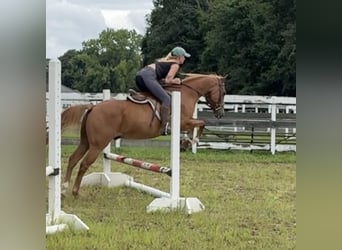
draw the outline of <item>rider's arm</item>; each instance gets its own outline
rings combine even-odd
[[[179,65],[176,63],[174,64],[172,64],[168,73],[166,77],[165,78],[165,83],[168,84],[181,84],[181,79],[179,78],[174,78],[179,69]]]

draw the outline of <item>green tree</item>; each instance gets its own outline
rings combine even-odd
[[[270,94],[289,96],[296,96],[296,0],[270,0],[270,2],[273,7],[273,15],[277,17],[277,41],[280,48],[276,58],[272,64],[268,73],[271,77],[263,80],[266,86],[259,92],[264,93],[268,93],[273,90]]]
[[[143,37],[134,31],[106,29],[99,34],[99,38],[83,42],[81,51],[70,50],[61,57],[62,65],[62,80],[64,85],[84,91],[100,92],[104,88],[110,88],[112,92],[123,92],[135,85],[134,80],[135,75],[141,66],[152,62],[156,59],[164,56],[175,46],[182,46],[193,55],[186,62],[181,71],[187,72],[227,74],[227,93],[234,94],[274,95],[296,96],[296,0],[171,0],[153,0],[154,8],[147,18],[147,30]]]
[[[63,64],[62,73],[63,84],[83,92],[101,92],[103,88],[108,88],[113,92],[124,92],[135,84],[135,74],[140,68],[142,58],[140,54],[140,47],[142,36],[136,33],[136,31],[106,29],[100,33],[98,39],[91,39],[82,43],[82,49],[79,51],[69,50],[60,58]]]
[[[284,5],[278,9],[272,5],[278,2],[267,1],[231,0],[216,0],[211,4],[207,15],[202,20],[201,25],[205,31],[205,48],[201,58],[201,68],[211,71],[215,71],[221,74],[228,74],[228,93],[237,94],[280,95],[295,95],[295,28],[295,20],[292,11],[296,8],[288,8],[290,18],[284,18],[285,11],[281,11],[282,15],[278,14]],[[291,6],[291,1],[282,1],[288,3],[287,7]]]
[[[208,9],[208,5],[207,1],[199,0],[190,0],[186,1],[182,0],[153,0],[154,8],[147,20],[147,30],[142,42],[142,50],[144,58],[142,63],[145,65],[152,62],[156,59],[165,56],[173,47],[178,46],[184,47],[191,54],[191,58],[188,59],[182,69],[184,71],[192,71],[194,72],[199,70],[199,56],[203,48],[203,35],[200,29],[198,20],[200,15]]]
[[[61,62],[62,68],[62,84],[70,88],[74,88],[73,84],[75,80],[73,79],[75,78],[74,74],[75,70],[76,70],[74,66],[71,62],[73,62],[71,60],[79,54],[81,53],[75,50],[68,50],[64,55],[59,58]]]
[[[109,79],[109,74],[108,69],[99,64],[98,60],[95,60],[90,56],[84,53],[82,53],[77,55],[70,60],[70,64],[72,65],[73,77],[73,81],[72,88],[76,89],[82,92],[101,92],[105,88],[110,88]]]

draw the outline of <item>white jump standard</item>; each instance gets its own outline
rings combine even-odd
[[[61,209],[61,154],[61,64],[59,60],[50,60],[49,65],[49,100],[48,104],[49,144],[49,163],[48,161],[49,166],[46,167],[46,175],[49,179],[48,208],[48,212],[46,215],[46,234],[56,233],[65,229],[69,226],[79,230],[83,229],[88,230],[88,226],[79,219],[76,215],[64,213]]]
[[[153,170],[147,165],[142,166],[142,168],[152,171],[166,173],[170,176],[172,170],[172,175],[170,179],[170,192],[168,193],[140,183],[135,182],[131,176],[118,172],[111,172],[111,162],[110,158],[118,158],[117,155],[110,153],[110,144],[104,149],[103,168],[104,168],[103,172],[92,173],[84,177],[82,181],[82,185],[93,185],[100,184],[108,187],[123,186],[131,187],[148,193],[158,198],[152,201],[147,207],[147,212],[151,212],[159,210],[168,211],[182,209],[188,214],[201,211],[205,209],[204,205],[200,201],[200,200],[194,197],[184,198],[186,197],[180,197],[179,187],[180,171],[180,147],[179,143],[180,139],[180,104],[181,96],[179,91],[172,91],[172,106],[171,135],[171,157],[170,161],[171,171],[169,172],[164,169],[168,169],[160,166],[161,170],[157,168]],[[109,99],[110,95],[109,90],[104,90],[104,99]],[[131,165],[133,159],[125,158],[129,161],[123,163]],[[118,161],[123,162],[123,159]]]

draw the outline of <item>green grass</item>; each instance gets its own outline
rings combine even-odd
[[[149,195],[136,190],[123,187],[109,188],[94,186],[81,187],[79,199],[74,199],[70,193],[62,200],[63,211],[76,215],[90,227],[89,231],[79,231],[69,230],[46,237],[46,249],[66,250],[147,249],[223,249],[294,249],[296,241],[296,209],[295,205],[296,193],[296,153],[279,153],[272,155],[268,152],[241,152],[206,150],[200,150],[196,155],[189,152],[181,153],[181,176],[180,183],[181,197],[197,197],[206,207],[204,211],[189,216],[180,211],[165,213],[160,212],[152,213],[146,213],[146,207],[154,198]],[[117,163],[112,163],[112,171],[119,171],[133,176],[136,181],[153,186],[165,191],[169,189],[169,180],[168,176],[150,172]],[[121,148],[117,153],[138,159],[165,165],[169,164],[169,148]],[[75,147],[64,145],[62,151],[62,165],[63,175],[67,162],[67,158]],[[102,160],[100,156],[95,164],[87,172],[102,171]]]
[[[69,129],[64,132],[63,131],[62,139],[79,139],[79,129],[73,130],[75,129]],[[168,135],[169,136],[161,136],[153,138],[149,139],[151,140],[158,141],[170,141],[171,139],[172,138]]]

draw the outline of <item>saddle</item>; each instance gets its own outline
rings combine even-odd
[[[129,89],[128,91],[127,100],[128,100],[137,104],[149,104],[154,114],[157,118],[159,120],[161,120],[160,111],[160,104],[153,96],[148,93],[142,92],[138,92],[132,89]]]

